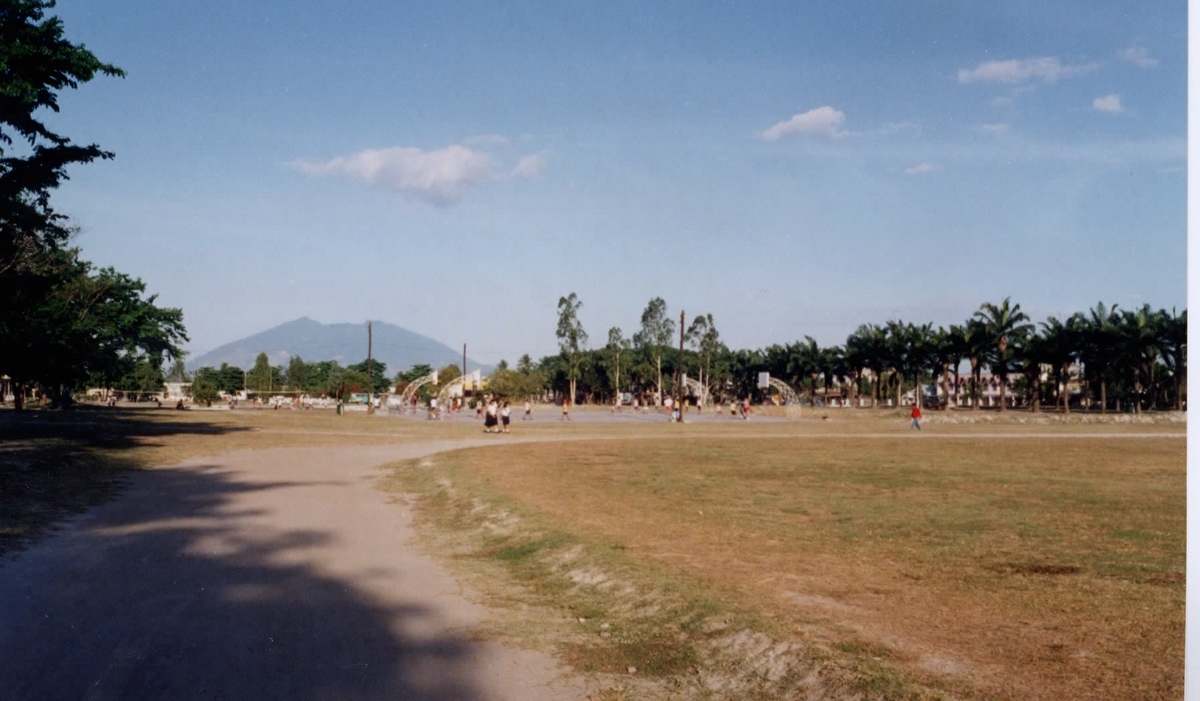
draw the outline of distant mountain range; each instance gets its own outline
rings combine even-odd
[[[355,324],[349,323],[325,324],[303,317],[298,319],[227,344],[189,360],[186,365],[190,371],[201,367],[219,367],[222,362],[245,369],[253,367],[257,354],[265,352],[272,365],[286,365],[292,356],[299,356],[307,362],[335,360],[344,366],[359,363],[367,358],[367,322]],[[372,325],[372,358],[386,364],[388,376],[422,363],[437,368],[450,364],[462,365],[462,353],[435,340],[389,323],[374,321]],[[467,358],[467,370],[480,369],[486,374],[493,369]]]

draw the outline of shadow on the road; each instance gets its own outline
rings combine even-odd
[[[220,435],[248,430],[243,427],[216,424],[194,418],[177,420],[170,411],[136,410],[83,407],[70,411],[0,411],[0,554],[27,545],[43,534],[57,521],[103,503],[116,494],[125,482],[125,472],[137,466],[129,453],[143,438],[173,435]]]
[[[240,515],[231,510],[231,500],[250,490],[290,489],[289,483],[239,485],[215,468],[200,467],[139,473],[125,496],[89,513],[38,546],[0,558],[0,695],[8,699],[285,699],[293,701],[343,699],[391,699],[470,700],[479,698],[469,644],[436,631],[431,611],[419,605],[383,607],[349,583],[319,573],[303,563],[300,550],[328,541],[329,533],[304,531],[246,534],[230,524]]]
[[[195,418],[193,412],[179,412],[168,409],[139,409],[78,406],[69,411],[35,410],[24,411],[0,410],[0,442],[7,441],[43,438],[68,439],[96,447],[113,448],[128,448],[136,446],[139,438],[172,435],[218,435],[252,430],[245,427],[218,424]]]

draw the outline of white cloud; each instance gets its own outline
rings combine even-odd
[[[545,152],[529,155],[520,159],[517,165],[510,174],[511,177],[518,178],[535,178],[541,176],[545,170],[546,166],[546,159]]]
[[[925,162],[906,169],[903,172],[908,175],[912,176],[923,175],[934,172],[941,169],[940,165]]]
[[[973,69],[960,69],[957,74],[959,82],[965,84],[976,82],[997,82],[1009,84],[1022,83],[1031,80],[1039,80],[1048,84],[1053,83],[1060,79],[1083,73],[1092,72],[1099,68],[1099,63],[1091,63],[1075,65],[1063,65],[1057,57],[1042,57],[1029,59],[983,62]]]
[[[493,178],[492,157],[488,154],[457,145],[438,150],[425,151],[415,148],[400,147],[378,150],[369,149],[347,157],[338,157],[324,163],[294,162],[290,166],[310,176],[348,176],[364,183],[389,187],[404,195],[442,206],[455,203],[469,189]]]
[[[484,134],[464,138],[462,144],[484,145],[499,146],[507,145],[510,141],[507,137],[497,134]]]
[[[1010,124],[1005,123],[985,123],[978,126],[980,131],[986,134],[994,136],[1003,136],[1008,132]]]
[[[1156,58],[1150,57],[1146,48],[1135,46],[1130,47],[1116,54],[1120,59],[1134,64],[1142,68],[1152,68],[1157,66],[1159,62]]]
[[[990,103],[993,107],[1004,108],[1013,107],[1015,100],[1009,96],[997,96],[990,101]]]
[[[1108,113],[1123,113],[1124,109],[1121,103],[1121,97],[1118,93],[1102,97],[1098,97],[1093,100],[1093,108],[1098,111]]]
[[[777,123],[759,135],[764,139],[770,141],[774,141],[786,136],[797,134],[802,134],[832,137],[842,136],[846,133],[839,130],[845,119],[845,114],[840,111],[829,106],[823,106],[792,116],[789,120]]]

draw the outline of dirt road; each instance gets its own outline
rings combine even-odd
[[[470,630],[486,613],[467,599],[442,567],[416,550],[409,511],[372,486],[381,464],[477,443],[460,442],[246,451],[133,474],[129,488],[117,499],[66,524],[62,530],[31,548],[0,558],[0,696],[4,699],[287,699],[293,701],[343,699],[577,699],[587,695],[583,680],[567,675],[552,657],[470,640]]]

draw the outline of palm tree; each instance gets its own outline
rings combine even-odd
[[[947,346],[944,352],[954,377],[954,392],[956,406],[959,399],[960,384],[959,379],[959,369],[963,358],[969,355],[970,349],[967,339],[967,327],[952,324],[946,333],[945,339]]]
[[[809,396],[810,406],[815,406],[815,392],[819,376],[823,368],[823,351],[815,340],[810,336],[806,335],[804,341],[797,343],[798,356],[796,365],[806,371],[810,379],[809,388]]]
[[[972,410],[979,410],[982,400],[980,395],[981,383],[981,371],[982,363],[990,353],[991,347],[988,337],[986,326],[979,320],[974,318],[967,321],[964,334],[964,342],[967,356],[971,367],[970,398]]]
[[[922,377],[926,368],[930,369],[936,374],[938,366],[937,348],[934,343],[931,322],[920,326],[909,323],[906,328],[906,338],[908,345],[906,360],[907,370],[914,375],[914,403],[919,406],[923,404]]]
[[[883,370],[886,365],[886,332],[879,326],[872,324],[860,325],[847,339],[846,346],[847,361],[860,369],[860,375],[869,370],[872,376],[871,385],[872,407],[877,406],[880,398],[880,381]]]
[[[1083,331],[1082,353],[1085,371],[1090,383],[1096,380],[1099,384],[1099,400],[1101,414],[1107,413],[1107,383],[1110,378],[1112,367],[1118,356],[1118,327],[1120,320],[1117,304],[1109,306],[1099,301],[1096,306],[1089,311]]]
[[[891,381],[895,383],[895,390],[896,406],[899,407],[901,402],[903,371],[908,367],[911,348],[909,336],[909,330],[910,326],[899,320],[888,320],[886,328],[886,367],[892,371]]]
[[[1175,385],[1175,409],[1181,411],[1183,407],[1183,392],[1186,374],[1187,336],[1187,313],[1186,309],[1181,313],[1177,313],[1173,308],[1170,314],[1164,313],[1161,319],[1159,345],[1162,350],[1171,370]]]
[[[1144,392],[1153,383],[1153,369],[1159,354],[1157,343],[1159,334],[1160,316],[1166,313],[1152,311],[1148,303],[1137,310],[1123,312],[1119,328],[1123,364],[1130,373],[1135,395],[1134,400],[1134,413],[1141,413]]]
[[[1053,367],[1055,378],[1057,399],[1065,414],[1069,414],[1069,392],[1068,388],[1070,367],[1076,360],[1081,352],[1084,323],[1083,319],[1077,315],[1073,315],[1065,321],[1052,317],[1041,323],[1045,341],[1044,347],[1045,361]]]
[[[1035,329],[1022,335],[1014,350],[1021,372],[1025,375],[1029,388],[1029,401],[1031,413],[1036,413],[1040,412],[1041,376],[1041,367],[1044,363],[1047,353],[1047,339],[1037,333]]]
[[[984,303],[974,316],[981,321],[996,350],[996,355],[993,367],[1000,380],[1000,412],[1005,411],[1005,394],[1008,372],[1008,355],[1009,337],[1025,333],[1033,327],[1028,323],[1028,316],[1021,312],[1019,304],[1010,304],[1010,298],[1006,297],[999,305]]]

